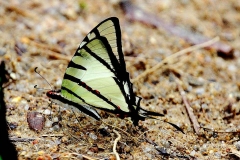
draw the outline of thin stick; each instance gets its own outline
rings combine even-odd
[[[176,82],[178,87],[178,89],[180,93],[180,95],[181,95],[187,111],[191,122],[192,122],[193,126],[194,129],[196,134],[199,134],[200,125],[199,124],[196,117],[193,112],[193,110],[188,102],[187,97],[186,99],[186,95],[183,89],[180,84],[179,80],[176,78]]]
[[[81,154],[84,159],[92,160],[96,160],[96,158],[93,158],[86,155]]]
[[[105,122],[102,120],[103,123],[114,128],[119,130],[125,134],[129,137],[132,137],[130,134],[120,128],[117,127],[109,124]]]
[[[81,156],[85,159],[90,160],[97,160],[97,159],[89,156],[77,153],[69,153],[69,155],[74,155]],[[66,158],[70,159],[70,157],[68,156],[62,156],[59,158]]]
[[[63,137],[65,135],[61,134],[52,134],[46,135],[48,134],[44,135],[46,134],[42,135],[42,137]]]
[[[172,55],[167,57],[162,61],[153,67],[147,70],[132,80],[133,83],[144,77],[158,69],[165,64],[168,63],[172,62],[174,58],[178,58],[177,57],[193,51],[196,50],[201,49],[199,48],[204,48],[213,44],[217,42],[218,40],[219,42],[219,37],[216,37],[211,40],[197,45],[195,45],[190,47],[182,50],[173,54]]]
[[[118,137],[115,139],[113,147],[113,152],[115,155],[117,160],[120,160],[119,154],[117,153],[116,148],[117,142],[121,139],[121,135],[115,130],[112,131],[116,134],[117,134]]]
[[[39,138],[19,138],[13,137],[9,137],[10,141],[15,142],[28,142],[33,141]]]

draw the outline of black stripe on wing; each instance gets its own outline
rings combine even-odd
[[[87,104],[84,99],[77,95],[76,93],[69,89],[65,87],[62,87],[61,90],[65,90],[66,91],[70,94],[76,97],[82,101]]]
[[[129,95],[128,97],[128,93],[127,95],[124,89],[124,87],[121,81],[120,82],[117,78],[113,77],[113,79],[114,79],[116,83],[119,87],[124,97],[127,104],[129,104],[130,100]],[[131,112],[131,109],[130,110]]]
[[[76,83],[86,89],[90,92],[98,97],[104,101],[112,106],[117,110],[119,110],[119,107],[112,102],[107,98],[100,93],[99,91],[95,90],[89,86],[85,83],[83,82],[79,79],[70,75],[66,74],[65,73],[64,79],[67,79],[71,81]],[[85,103],[86,103],[85,100],[80,97],[80,96],[68,89],[67,90],[65,87],[61,89],[68,91],[67,92],[72,94],[76,97],[80,99]],[[100,107],[94,106],[92,106],[98,108]],[[104,108],[99,108],[102,109]],[[111,78],[110,76],[109,78]]]
[[[68,67],[70,67],[82,70],[88,70],[86,68],[81,65],[76,63],[72,61],[70,61]]]
[[[90,116],[96,119],[96,120],[100,120],[101,118],[101,117],[98,113],[94,108],[90,107],[92,105],[81,105],[65,98],[63,97],[58,93],[54,91],[49,91],[48,93],[47,91],[47,96],[53,99],[56,99],[66,104],[72,105],[73,106],[77,108],[81,111]],[[77,97],[81,99],[81,97],[80,97],[70,90],[66,88],[63,89],[65,90]]]

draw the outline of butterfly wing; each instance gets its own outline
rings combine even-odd
[[[126,71],[126,67],[122,50],[121,35],[121,31],[118,18],[114,17],[111,17],[107,19],[98,24],[95,28],[91,30],[88,34],[83,40],[79,47],[80,48],[91,40],[98,37],[105,37],[112,50],[113,53],[117,59],[119,64],[118,73],[125,73]],[[119,75],[118,78],[119,78],[123,77]]]
[[[79,104],[87,104],[94,107],[114,112],[119,109],[124,112],[130,112],[126,100],[124,88],[120,81],[119,81],[116,73],[115,68],[119,68],[119,64],[112,50],[110,45],[108,44],[108,40],[104,37],[100,37],[92,39],[80,47],[76,52],[68,66],[65,73],[62,84],[61,90],[61,94],[64,98],[72,101]]]
[[[126,71],[126,67],[122,50],[121,37],[121,32],[119,24],[119,20],[114,16],[103,21],[94,28],[83,40],[69,64],[66,70],[63,80],[60,94],[50,90],[47,94],[50,97],[72,105],[76,107],[80,110],[93,117],[96,119],[100,119],[101,117],[94,108],[97,108],[119,114],[123,117],[129,115],[132,119],[134,124],[137,125],[139,120],[143,120],[151,115],[156,116],[163,116],[160,114],[147,111],[140,107],[140,102],[141,98],[136,96],[133,91],[132,84],[130,81],[129,73]]]
[[[132,113],[136,109],[136,107],[132,107],[132,105],[136,106],[137,103],[135,103],[136,99],[134,92],[133,94],[132,84],[130,81],[130,77],[128,72],[126,70],[126,66],[123,53],[122,50],[121,35],[121,31],[118,18],[114,17],[111,17],[107,19],[98,24],[95,28],[90,31],[88,35],[84,38],[83,42],[80,44],[79,48],[90,41],[92,39],[101,36],[101,37],[105,37],[107,39],[107,43],[110,45],[111,49],[117,60],[118,61],[113,63],[117,64],[118,63],[120,65],[115,65],[113,68],[115,74],[117,78],[120,82],[121,86],[123,86],[127,103],[130,104],[129,107]],[[140,103],[140,98],[139,101]]]

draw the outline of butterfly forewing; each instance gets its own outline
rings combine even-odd
[[[82,43],[80,44],[79,48],[80,48],[86,43],[95,38],[100,37],[98,36],[105,37],[107,40],[107,42],[110,46],[115,57],[117,57],[117,60],[120,66],[119,69],[122,73],[125,73],[126,71],[125,63],[123,54],[122,50],[121,39],[121,32],[118,18],[114,17],[112,17],[105,20],[99,24],[91,31],[89,33],[84,39]],[[120,78],[120,75],[117,77]]]
[[[63,79],[61,91],[62,96],[76,103],[83,104],[85,103],[92,106],[99,108],[110,110],[115,110],[120,107],[123,112],[129,112],[128,105],[125,100],[123,86],[117,84],[116,79],[116,75],[114,69],[118,64],[112,64],[115,60],[110,46],[107,42],[107,39],[104,37],[99,37],[91,40],[87,43],[83,45],[80,49],[78,49],[71,62],[70,62]]]

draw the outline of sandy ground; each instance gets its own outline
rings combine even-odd
[[[27,1],[18,0],[6,1],[1,0],[0,5],[0,30],[1,34],[0,45],[0,58],[6,62],[7,70],[10,74],[10,82],[5,89],[5,99],[7,107],[7,119],[9,123],[9,133],[19,154],[19,159],[102,159],[116,159],[113,153],[113,146],[117,135],[114,130],[120,134],[122,138],[118,141],[116,149],[122,159],[239,159],[240,144],[238,131],[240,127],[239,123],[240,113],[240,12],[240,2],[235,0],[226,1],[222,0],[192,1],[186,0],[176,1],[170,0],[157,1],[151,0],[147,1],[139,0],[132,1],[132,3],[147,12],[153,14],[167,22],[175,24],[186,30],[203,35],[211,39],[219,35],[220,41],[234,48],[233,57],[219,55],[215,49],[199,49],[175,58],[170,58],[175,53],[192,45],[183,39],[166,31],[162,28],[155,28],[139,22],[129,21],[118,2],[113,0],[109,1],[100,0],[76,1],[72,0],[52,1],[41,0]],[[159,120],[147,120],[139,122],[139,126],[134,127],[129,119],[120,119],[111,114],[99,111],[103,117],[103,121],[97,121],[79,112],[64,108],[64,104],[51,104],[45,93],[51,89],[44,79],[34,72],[35,66],[54,88],[60,89],[62,78],[68,63],[81,41],[91,29],[104,19],[113,16],[119,17],[122,33],[122,40],[127,68],[134,83],[134,92],[143,98],[141,106],[146,109],[165,114],[164,120],[171,122],[182,128],[185,134],[178,131],[170,125]],[[203,127],[229,133],[219,133],[201,129],[196,133],[190,120],[180,93],[181,87],[184,91],[186,98],[198,123]],[[27,121],[27,112],[37,111],[43,115],[45,122],[41,131],[35,131],[30,128]],[[138,75],[160,63],[168,57],[169,61],[153,72],[140,79],[135,79]],[[41,89],[34,89],[35,84]]]

